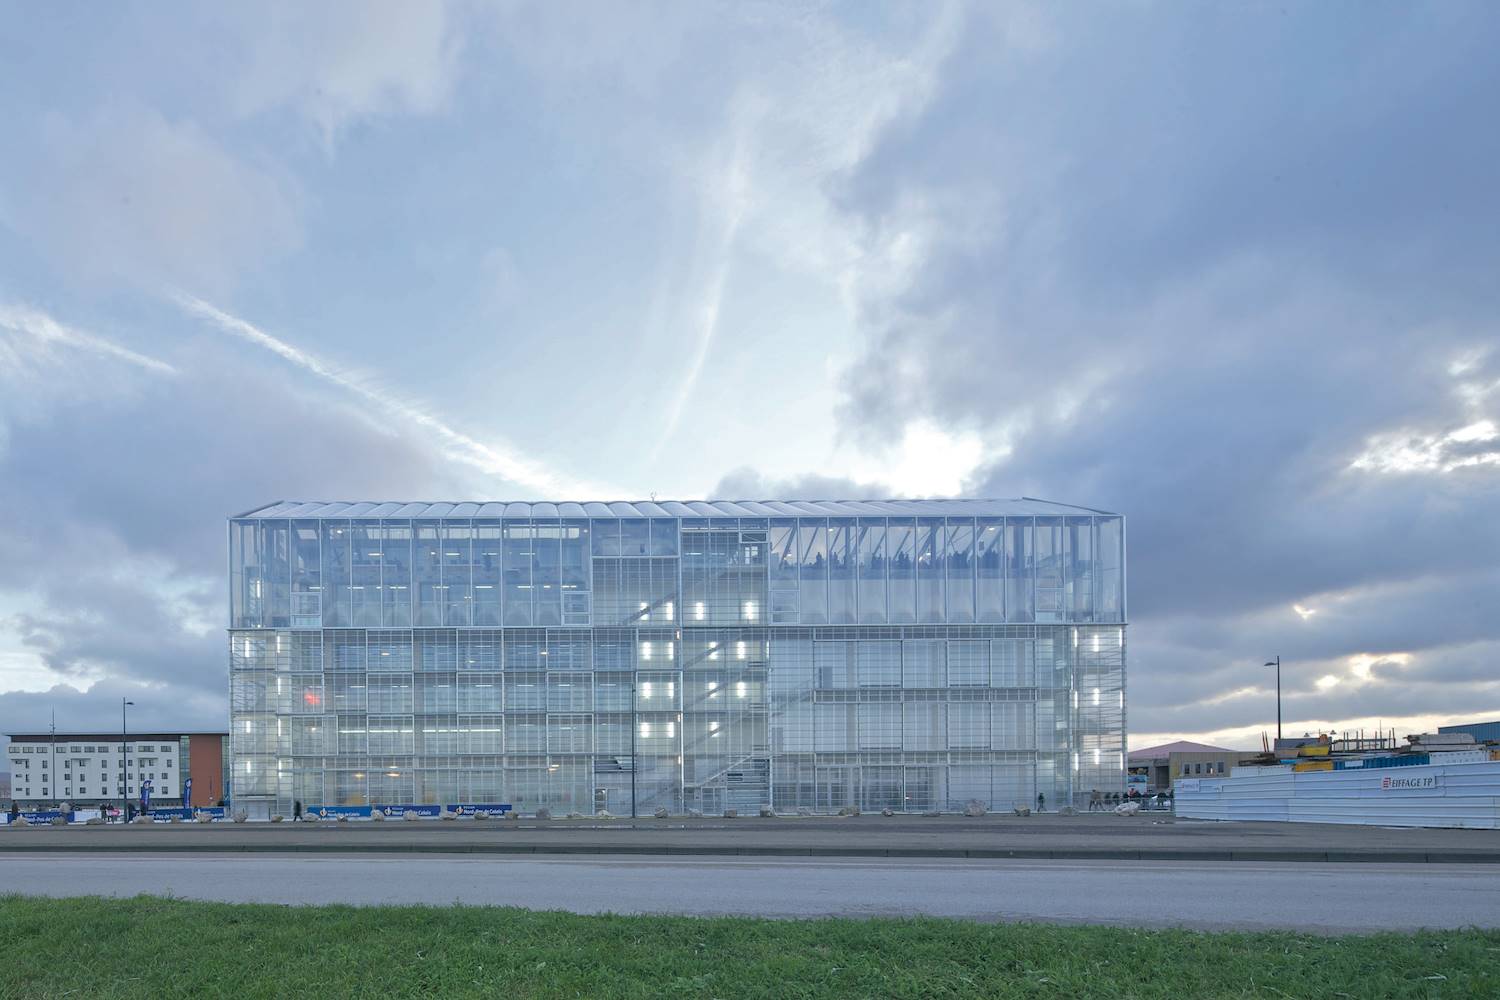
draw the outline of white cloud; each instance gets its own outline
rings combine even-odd
[[[1454,446],[1484,444],[1500,438],[1493,421],[1481,420],[1447,432],[1439,433],[1423,433],[1409,430],[1372,435],[1368,438],[1365,450],[1350,463],[1350,469],[1389,474],[1450,473],[1463,468],[1484,465],[1500,465],[1500,448],[1476,450]]]
[[[907,424],[898,443],[888,449],[863,452],[839,472],[858,480],[888,483],[897,494],[907,496],[956,496],[963,492],[965,484],[986,457],[983,440],[975,432],[946,429],[931,420],[915,420]]]
[[[251,115],[290,105],[318,128],[325,146],[331,149],[339,131],[356,118],[387,114],[423,114],[436,112],[446,105],[454,85],[462,39],[449,4],[437,0],[346,0],[323,3],[272,3],[222,11],[243,41],[246,59],[234,84],[233,101],[240,114]]]
[[[234,284],[245,270],[296,248],[302,240],[299,187],[276,169],[244,163],[191,121],[169,119],[155,110],[128,103],[112,103],[81,122],[53,116],[43,128],[39,147],[23,160],[0,164],[0,177],[8,177],[12,189],[4,222],[31,240],[64,273],[81,282],[104,281],[155,287],[164,281],[222,290]]]

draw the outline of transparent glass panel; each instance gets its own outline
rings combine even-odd
[[[947,537],[946,556],[948,596],[948,622],[971,622],[975,620],[975,607],[974,584],[975,562],[974,552],[975,540],[974,520],[970,518],[949,518],[947,524]]]
[[[473,625],[494,627],[501,625],[502,591],[502,554],[501,525],[498,520],[479,520],[474,522],[472,550]]]
[[[413,564],[413,539],[410,521],[387,520],[382,523],[382,624],[387,627],[408,627],[412,624]]]
[[[1007,620],[1013,622],[1030,622],[1035,620],[1035,602],[1033,588],[1034,571],[1033,532],[1032,518],[1008,518],[1006,525],[1006,606]]]
[[[292,523],[291,578],[291,626],[296,627],[321,627],[322,599],[321,564],[318,522],[301,520]]]
[[[261,626],[265,589],[259,559],[259,548],[256,525],[253,521],[230,522],[230,560],[231,628],[254,628]]]
[[[815,680],[817,688],[825,690],[847,689],[854,687],[854,643],[850,641],[819,641],[813,643]]]
[[[614,519],[595,519],[591,524],[592,555],[598,556],[618,557],[621,553],[620,521]]]
[[[561,586],[566,604],[568,594],[583,595],[590,590],[590,526],[587,520],[563,521],[560,545],[561,571]],[[586,600],[583,606],[587,608]]]
[[[1071,622],[1093,622],[1094,581],[1093,518],[1085,516],[1075,516],[1066,518],[1066,550],[1068,557],[1065,587],[1066,596],[1065,601],[1067,618]]]
[[[1116,517],[1099,517],[1097,521],[1097,542],[1096,585],[1097,591],[1096,620],[1103,622],[1118,622],[1124,620],[1125,607],[1124,598],[1124,584],[1123,519]]]
[[[327,627],[346,627],[352,623],[351,580],[350,522],[346,520],[326,520],[321,522],[321,548],[323,598],[322,605],[322,626]]]
[[[856,622],[856,590],[855,567],[857,552],[855,523],[853,519],[829,519],[828,543],[829,583],[829,622],[835,624],[847,624]]]
[[[645,519],[623,519],[619,522],[621,527],[621,554],[625,556],[645,556],[650,554],[650,532],[649,521]]]
[[[976,555],[978,620],[982,622],[1001,622],[1005,620],[1004,550],[1004,520],[1000,518],[980,518],[977,526]]]
[[[651,520],[650,531],[650,555],[674,557],[679,554],[679,541],[678,523],[676,519],[666,518],[659,518]]]
[[[917,523],[915,548],[917,577],[916,620],[925,623],[946,622],[945,547],[944,521],[940,518],[921,518]]]
[[[990,683],[990,644],[988,640],[951,640],[948,644],[948,684],[953,687],[988,687]]]
[[[857,546],[857,576],[859,587],[859,622],[864,623],[883,623],[887,620],[886,609],[886,559],[884,519],[859,519]]]
[[[771,590],[795,590],[798,585],[798,568],[796,546],[796,521],[789,519],[775,519],[770,522],[769,535],[769,577]]]
[[[856,645],[857,675],[859,687],[900,687],[902,682],[901,653],[901,643],[893,641],[858,641]]]
[[[798,559],[800,566],[799,584],[802,624],[822,624],[828,622],[828,529],[823,519],[801,519],[798,530]]]
[[[1066,564],[1068,557],[1063,518],[1037,517],[1034,536],[1035,558],[1035,598],[1036,618],[1037,622],[1062,622],[1065,610],[1065,594]]]
[[[445,520],[443,524],[443,550],[442,591],[445,606],[444,623],[451,626],[465,626],[473,624],[473,600],[472,577],[473,553],[473,527],[468,520]]]
[[[533,576],[534,624],[541,626],[554,626],[562,624],[561,536],[562,530],[560,524],[537,522],[534,527],[533,558]]]
[[[888,621],[907,623],[915,621],[916,584],[915,523],[913,519],[891,518],[887,531],[886,548],[888,568]]]
[[[264,607],[263,626],[275,628],[288,628],[291,623],[291,527],[289,522],[274,520],[263,523],[259,530],[261,576],[269,595]]]
[[[504,617],[505,625],[524,626],[532,624],[532,602],[533,528],[529,522],[505,521],[503,527]]]
[[[944,640],[905,640],[902,644],[902,687],[907,688],[941,688],[947,686],[946,645]]]
[[[381,563],[382,559],[380,521],[357,521],[351,523],[350,546],[352,566],[351,601],[352,612],[351,623],[355,627],[378,628],[381,623],[382,589]]]
[[[433,626],[441,624],[444,607],[442,584],[442,556],[441,521],[418,521],[413,523],[415,528],[414,601],[414,624]]]

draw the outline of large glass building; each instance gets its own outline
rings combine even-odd
[[[1048,809],[1124,787],[1125,527],[1121,516],[1065,504],[1022,500],[972,500],[523,503],[278,502],[230,519],[231,797],[255,817],[322,805],[509,804],[516,809],[630,815],[732,808],[954,810],[975,798],[998,810],[1044,798]]]

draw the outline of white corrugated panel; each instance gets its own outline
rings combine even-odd
[[[1434,752],[1430,754],[1432,764],[1459,764],[1483,762],[1488,761],[1489,757],[1487,750],[1462,750],[1464,751]]]
[[[1500,829],[1500,761],[1481,761],[1401,767],[1291,773],[1289,769],[1237,768],[1229,779],[1191,783],[1175,792],[1176,813],[1187,818],[1286,821],[1371,825]]]

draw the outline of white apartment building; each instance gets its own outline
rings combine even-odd
[[[139,804],[142,786],[149,781],[151,805],[182,806],[182,782],[188,771],[187,741],[179,734],[143,734],[125,739],[122,753],[122,736],[59,734],[13,734],[6,752],[15,802],[24,809],[65,802],[80,805],[127,801]]]

